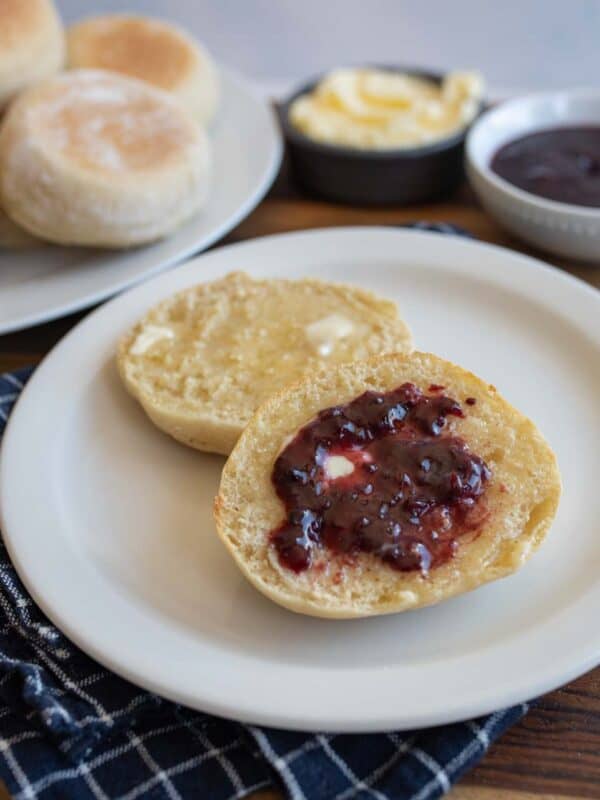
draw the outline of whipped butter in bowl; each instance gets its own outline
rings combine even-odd
[[[373,68],[335,70],[324,77],[313,90],[297,97],[289,107],[290,122],[305,135],[321,142],[355,148],[379,150],[416,147],[449,137],[464,129],[477,115],[483,93],[483,80],[477,72],[451,72],[439,83],[420,76]]]
[[[356,204],[404,204],[426,200],[449,192],[462,179],[462,150],[466,130],[481,110],[483,99],[483,80],[477,72],[455,71],[442,75],[415,70],[369,67],[335,69],[296,92],[281,108],[281,119],[296,177],[305,188],[334,200]]]

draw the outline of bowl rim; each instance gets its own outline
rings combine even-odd
[[[581,217],[587,220],[600,221],[600,207],[592,207],[552,200],[522,189],[503,178],[491,169],[490,163],[474,157],[474,141],[479,132],[488,126],[497,114],[513,107],[520,107],[555,98],[592,96],[600,101],[600,89],[584,88],[542,91],[519,96],[509,100],[499,102],[478,116],[467,131],[465,139],[465,158],[468,168],[473,170],[482,178],[500,192],[523,205],[550,213]],[[526,131],[521,131],[512,138],[505,139],[509,142],[526,135],[560,126],[557,122],[555,125],[534,125]],[[596,124],[600,130],[600,117],[597,122],[590,120],[588,124]],[[563,127],[569,127],[568,115],[563,122]],[[574,127],[578,123],[573,121]]]
[[[292,104],[298,97],[313,90],[320,81],[332,71],[328,69],[323,71],[300,84],[281,101],[276,106],[285,138],[294,144],[323,155],[351,158],[360,158],[373,161],[385,161],[420,158],[446,151],[464,143],[468,131],[486,106],[485,98],[481,99],[476,113],[472,120],[454,134],[427,144],[402,148],[366,149],[324,142],[314,139],[298,130],[289,120],[289,111]],[[352,69],[373,68],[391,72],[405,73],[412,76],[425,78],[440,84],[448,72],[436,71],[426,68],[374,63],[347,64],[342,67]]]

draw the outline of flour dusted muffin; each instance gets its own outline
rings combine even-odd
[[[173,94],[200,123],[211,122],[217,108],[219,91],[217,71],[211,57],[202,45],[178,27],[163,21],[141,16],[115,14],[89,18],[70,27],[68,31],[68,63],[71,68],[95,68],[115,71],[145,81]]]
[[[225,465],[215,506],[216,529],[244,575],[268,598],[294,611],[316,616],[346,618],[392,613],[434,604],[516,571],[543,541],[556,512],[561,489],[556,457],[533,423],[500,397],[495,388],[459,367],[427,353],[381,355],[360,363],[335,365],[285,388],[268,399],[250,421]]]
[[[1,0],[0,5],[0,110],[4,108],[11,99],[21,91],[31,85],[50,76],[63,66],[65,55],[64,32],[54,4],[51,0]]]
[[[205,133],[170,95],[134,79],[98,70],[74,70],[60,75],[24,92],[10,107],[0,131],[0,200],[11,219],[34,235],[57,243],[112,247],[138,245],[164,237],[204,206],[208,194],[211,157],[209,143]]]
[[[118,366],[124,384],[157,426],[190,447],[228,454],[258,405],[286,384],[325,366],[385,352],[411,350],[412,337],[395,304],[362,289],[315,280],[255,279],[239,271],[216,281],[192,287],[158,304],[123,338],[118,349]]]

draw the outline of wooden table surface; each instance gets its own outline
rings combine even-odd
[[[600,667],[565,687],[543,697],[525,718],[496,743],[478,767],[469,774],[451,794],[452,800],[551,800],[558,798],[600,798]],[[418,220],[443,221],[461,225],[481,240],[501,244],[526,252],[532,252],[505,234],[479,209],[466,186],[445,202],[403,209],[367,209],[349,208],[318,201],[296,194],[285,167],[266,200],[225,239],[227,243],[272,233],[306,228],[361,224],[400,224]],[[0,337],[0,372],[36,363],[86,312],[24,331]],[[546,259],[600,289],[600,270],[584,264],[574,265],[545,256]],[[253,800],[279,800],[280,794],[268,792],[255,795]]]

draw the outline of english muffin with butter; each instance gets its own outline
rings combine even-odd
[[[219,92],[217,70],[211,57],[202,45],[178,27],[163,21],[140,16],[115,14],[87,19],[70,27],[67,34],[68,63],[71,68],[87,68],[111,70],[145,81],[173,94],[198,122],[207,123],[211,121],[217,108]]]
[[[263,594],[288,609],[313,616],[347,618],[393,613],[434,604],[508,575],[520,568],[541,544],[555,516],[562,488],[556,457],[534,424],[499,395],[495,387],[456,365],[428,353],[378,355],[365,361],[328,367],[280,390],[262,404],[244,431],[223,470],[214,510],[218,533],[244,575]]]
[[[170,95],[143,82],[114,73],[97,70],[76,70],[67,72],[27,90],[11,105],[0,131],[0,202],[11,219],[31,234],[55,243],[92,246],[119,247],[138,245],[164,237],[202,208],[208,196],[211,161],[210,144],[204,131]]]
[[[11,99],[21,91],[31,85],[52,75],[62,68],[65,56],[64,32],[54,4],[51,0],[3,0],[0,4],[0,109],[4,108]]]
[[[170,298],[149,311],[121,340],[118,351],[118,369],[128,391],[137,399],[156,426],[188,446],[228,455],[257,407],[275,391],[319,368],[387,352],[411,352],[413,339],[395,304],[358,288],[316,280],[256,279],[237,271],[217,281],[192,287]]]

